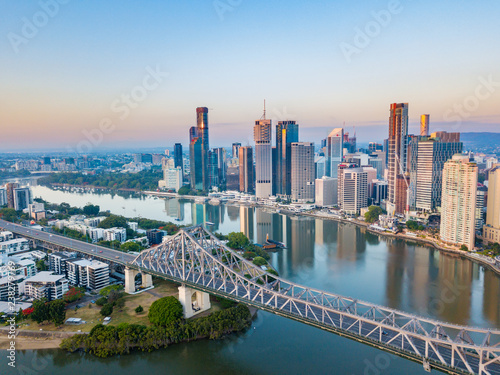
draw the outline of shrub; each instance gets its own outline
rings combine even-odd
[[[135,312],[138,314],[144,311],[143,307],[140,305],[139,306],[135,308]]]
[[[104,316],[108,316],[112,314],[113,310],[113,305],[108,303],[106,303],[101,309],[100,314]]]
[[[262,266],[267,264],[267,261],[262,257],[258,256],[253,259],[253,264],[257,265],[258,266]]]

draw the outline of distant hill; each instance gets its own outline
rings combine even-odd
[[[498,145],[500,142],[500,133],[486,132],[471,132],[467,133],[461,133],[461,141],[465,143],[481,144],[488,145]]]

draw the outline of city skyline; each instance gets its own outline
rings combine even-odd
[[[492,1],[477,4],[438,3],[374,2],[358,4],[245,3],[219,8],[212,3],[168,4],[153,2],[143,5],[108,3],[83,4],[55,1],[56,7],[48,8],[37,2],[23,3],[3,2],[4,16],[0,29],[4,58],[0,63],[4,72],[0,94],[3,102],[1,147],[6,151],[56,148],[74,150],[87,134],[96,136],[94,150],[121,147],[170,147],[176,142],[188,146],[187,129],[195,125],[192,109],[203,105],[210,109],[213,146],[225,146],[235,141],[253,145],[253,125],[263,99],[267,99],[269,119],[274,121],[294,120],[301,125],[301,139],[317,142],[345,121],[347,131],[356,126],[359,142],[381,141],[387,127],[387,103],[410,103],[409,134],[419,134],[420,115],[430,114],[430,131],[497,131],[500,125],[498,106],[500,76],[496,75],[500,52],[487,47],[494,44],[499,27],[495,18],[500,6]],[[262,64],[252,56],[263,51],[269,55]],[[141,100],[128,103],[122,96],[132,94]],[[108,132],[95,135],[103,121]],[[287,27],[293,21],[294,29]]]

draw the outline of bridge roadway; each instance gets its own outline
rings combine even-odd
[[[125,265],[133,261],[136,256],[122,252],[123,251],[114,250],[94,244],[72,239],[59,235],[53,234],[16,224],[11,223],[0,219],[0,227],[17,235],[36,240],[45,242],[52,245],[57,246],[82,253],[93,257],[108,261]]]
[[[418,362],[422,362],[422,356],[416,352],[427,353],[432,366],[447,372],[469,374],[466,364],[455,354],[455,369],[443,365],[435,351],[430,348],[424,339],[409,331],[405,333],[411,336],[413,347],[401,334],[401,330],[384,324],[383,329],[378,325],[365,320],[361,321],[359,316],[345,311],[336,311],[332,308],[325,314],[325,309],[295,297],[292,304],[290,297],[285,295],[276,297],[276,293],[263,289],[249,288],[249,293],[246,288],[230,281],[219,278],[209,277],[204,274],[191,271],[186,279],[177,271],[170,268],[163,270],[138,267],[132,264],[136,256],[107,248],[34,229],[20,225],[0,220],[0,227],[12,232],[18,235],[82,253],[94,257],[128,266],[160,277],[172,281],[185,284],[196,289],[224,297],[228,297],[263,310],[299,321],[397,354]],[[433,343],[447,363],[451,363],[452,352],[451,343],[443,339],[434,339]],[[474,373],[479,373],[479,358],[476,353],[471,353],[466,350],[463,354],[466,358]],[[488,365],[488,372],[492,375],[500,375],[500,361]],[[274,299],[273,304],[268,303]]]
[[[226,280],[211,278],[201,273],[191,272],[186,281],[177,271],[168,268],[162,271],[153,266],[153,269],[143,269],[145,271],[170,280],[188,285],[194,288],[201,289],[209,293],[231,298],[266,311],[280,315],[339,334],[397,354],[418,362],[422,362],[422,357],[416,354],[415,349],[400,335],[400,330],[384,327],[383,330],[377,329],[378,325],[367,322],[360,324],[357,316],[343,313],[328,312],[328,319],[324,318],[319,323],[317,318],[323,316],[323,310],[305,301],[295,300],[293,305],[287,296],[278,297],[273,305],[278,306],[290,305],[290,309],[286,311],[277,309],[265,304],[273,299],[276,294],[268,292],[258,296],[261,290],[251,289],[250,293],[243,287]],[[451,363],[452,353],[449,342],[442,340],[438,350],[447,363]],[[433,367],[449,372],[450,368],[442,365],[440,359],[433,350],[428,348],[428,358],[432,363]],[[479,373],[479,359],[476,353],[464,352],[468,362],[475,374]],[[470,374],[466,366],[455,354],[455,373]],[[426,341],[411,335],[414,345],[420,353],[426,353]],[[500,362],[488,365],[488,370],[491,375],[500,375]],[[315,318],[311,318],[312,313]]]

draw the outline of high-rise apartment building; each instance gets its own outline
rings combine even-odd
[[[441,206],[442,182],[442,174],[445,162],[451,159],[453,155],[462,153],[463,145],[459,137],[448,138],[447,134],[444,138],[454,140],[451,142],[443,141],[437,137],[416,137],[411,140],[408,167],[410,178],[410,200],[409,205],[411,209],[415,209],[430,212],[435,210]]]
[[[401,188],[407,185],[400,181],[407,181],[402,179],[406,172],[407,166],[408,130],[408,103],[393,103],[390,107],[388,148],[388,195],[387,210],[390,215],[397,213],[401,214],[405,212],[407,203],[400,198],[407,192],[402,193]]]
[[[337,206],[338,202],[337,185],[337,178],[324,176],[321,178],[317,178],[315,181],[315,202],[317,206]]]
[[[291,200],[297,202],[314,202],[315,196],[315,175],[314,152],[314,143],[308,142],[295,142],[291,144]]]
[[[255,152],[255,174],[256,181],[255,190],[257,198],[267,198],[272,195],[272,146],[271,142],[272,134],[272,129],[271,120],[265,118],[265,108],[264,111],[264,116],[259,120],[255,121],[254,130]]]
[[[239,187],[241,192],[252,193],[254,192],[254,173],[253,156],[252,147],[248,146],[244,146],[239,148],[239,180],[240,182]]]
[[[442,241],[457,245],[466,245],[469,250],[474,249],[475,239],[476,209],[477,191],[478,168],[476,164],[472,162],[469,157],[465,155],[458,154],[444,164],[442,191],[441,217],[440,236]]]
[[[208,190],[210,186],[209,185],[209,137],[208,114],[208,108],[204,107],[199,107],[196,109],[197,119],[197,126],[190,128],[190,159],[191,181],[191,188],[198,190]]]
[[[368,201],[368,172],[361,167],[358,167],[356,164],[350,163],[339,164],[338,177],[338,205],[345,213],[355,215],[359,214],[361,208],[367,207]]]
[[[279,121],[276,127],[276,150],[277,154],[276,177],[276,194],[290,196],[291,194],[291,144],[298,141],[298,124],[294,121]]]
[[[343,128],[336,128],[327,136],[326,155],[326,175],[333,178],[337,178],[338,169],[338,165],[343,162],[344,137],[344,133]]]
[[[489,173],[488,184],[487,212],[486,219],[486,224],[483,228],[483,237],[487,243],[500,243],[500,164],[495,164]]]
[[[420,135],[423,136],[429,136],[429,125],[430,115],[428,114],[423,114],[422,116],[421,114],[420,129]]]

